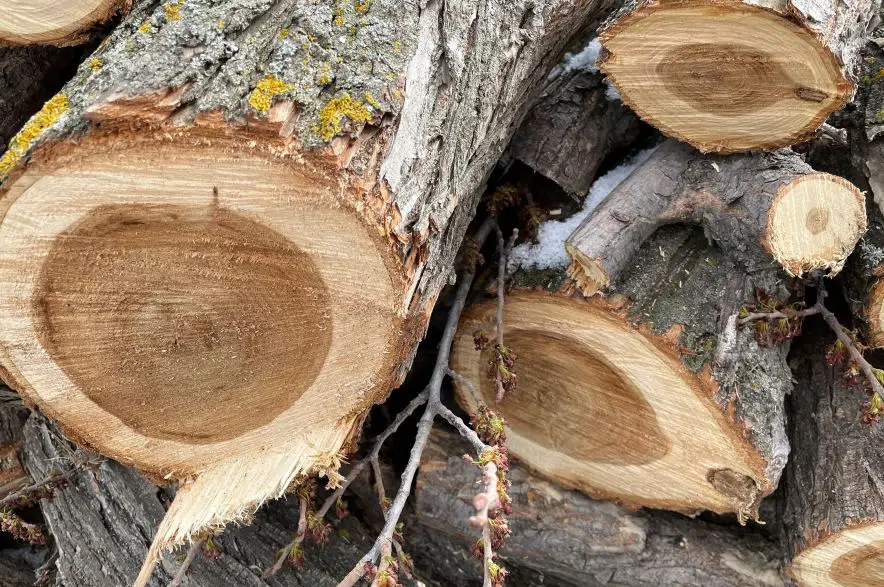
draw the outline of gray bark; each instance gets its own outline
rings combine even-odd
[[[57,585],[68,587],[129,587],[138,573],[156,527],[164,513],[161,490],[141,475],[112,461],[106,461],[96,471],[79,473],[72,484],[40,505],[59,552]],[[228,528],[215,539],[223,554],[215,563],[198,554],[188,572],[185,587],[279,587],[301,585],[333,587],[371,546],[375,537],[357,520],[351,516],[337,524],[338,528],[324,547],[305,545],[307,563],[303,571],[287,566],[266,582],[260,578],[261,572],[272,565],[280,548],[289,542],[298,525],[298,501],[285,498],[262,507],[251,525]],[[27,468],[35,478],[41,479],[69,458],[72,448],[46,420],[34,414],[27,423],[24,432],[24,451]],[[173,554],[167,554],[150,583],[151,587],[167,586],[181,564]]]
[[[862,416],[867,395],[860,387],[849,387],[841,381],[839,368],[826,365],[825,350],[836,339],[824,324],[817,323],[794,349],[790,362],[797,382],[789,400],[791,417],[789,434],[794,450],[784,476],[782,528],[788,555],[792,556],[848,528],[871,523],[884,523],[884,453],[880,450],[884,439],[884,426],[863,424]]]
[[[559,68],[545,86],[536,103],[515,134],[510,144],[508,154],[555,182],[568,192],[583,195],[588,191],[606,157],[628,147],[637,137],[641,126],[637,117],[618,100],[611,100],[606,95],[608,88],[601,73],[577,69],[569,71]]]
[[[508,476],[512,482],[513,513],[508,519],[513,532],[500,553],[504,564],[514,561],[548,577],[588,587],[697,587],[711,585],[734,587],[771,587],[784,585],[778,548],[773,542],[752,530],[718,526],[674,514],[647,511],[632,512],[607,502],[593,500],[577,492],[567,490],[533,476],[513,463]],[[459,455],[470,450],[452,433],[436,430],[424,455],[417,488],[417,515],[422,524],[471,544],[477,537],[466,521],[473,512],[472,502],[479,470]]]

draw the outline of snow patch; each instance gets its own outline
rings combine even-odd
[[[610,193],[653,153],[656,147],[638,153],[628,161],[596,179],[585,198],[582,210],[563,220],[550,220],[541,224],[538,231],[537,243],[523,243],[513,248],[508,259],[508,270],[512,271],[520,267],[541,269],[564,268],[569,264],[570,258],[565,249],[565,241]]]
[[[548,77],[551,81],[561,75],[576,71],[582,71],[594,74],[600,71],[597,63],[603,48],[597,36],[588,42],[586,46],[578,53],[566,53],[562,62],[553,69]],[[605,78],[606,90],[605,95],[608,100],[613,101],[617,101],[621,100],[621,96],[615,87]]]

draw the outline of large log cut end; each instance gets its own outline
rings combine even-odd
[[[857,188],[842,178],[815,171],[793,152],[785,150],[767,154],[729,156],[703,155],[671,139],[662,145],[623,182],[566,241],[566,248],[573,260],[569,271],[587,296],[607,287],[627,265],[634,253],[657,227],[675,222],[690,222],[703,226],[707,234],[748,267],[763,267],[774,260],[790,274],[798,276],[817,269],[838,273],[866,229],[865,197]]]
[[[518,355],[519,389],[495,407],[508,422],[508,442],[512,454],[534,470],[565,485],[626,504],[693,512],[701,510],[750,512],[754,508],[765,479],[764,463],[713,403],[709,381],[689,373],[676,354],[674,341],[633,327],[602,301],[581,299],[539,291],[520,291],[509,295],[504,312],[507,346]],[[462,387],[458,398],[473,412],[479,402],[494,406],[496,391],[486,375],[492,350],[476,351],[471,333],[489,327],[495,320],[496,303],[488,302],[471,308],[465,315],[454,350],[453,367],[470,380],[480,382],[476,398]]]
[[[773,149],[793,144],[808,136],[834,111],[840,109],[853,96],[855,69],[868,25],[881,3],[876,0],[858,2],[787,0],[774,2],[686,0],[674,2],[656,1],[629,3],[623,14],[600,34],[607,53],[601,65],[624,99],[645,120],[670,135],[690,143],[702,151],[729,153],[758,149]]]
[[[125,5],[131,5],[131,0],[66,0],[62,2],[50,0],[0,0],[0,44],[37,44],[65,46],[78,44],[86,40],[89,29],[107,20],[119,9]]]
[[[881,449],[884,431],[879,425],[868,426],[861,418],[867,396],[861,389],[845,385],[836,369],[827,365],[824,359],[826,338],[832,335],[825,331],[807,339],[795,350],[792,365],[798,382],[791,400],[794,416],[790,437],[795,448],[784,478],[785,496],[784,533],[792,558],[790,573],[801,587],[876,587],[884,584],[884,486],[881,476],[884,465]]]

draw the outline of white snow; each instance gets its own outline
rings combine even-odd
[[[602,48],[598,38],[591,39],[581,52],[575,54],[567,53],[563,60],[564,74],[575,70],[583,70],[591,73],[595,73],[599,71],[597,63]]]
[[[597,64],[602,48],[600,41],[596,37],[589,41],[585,47],[578,53],[566,53],[561,64],[554,68],[550,74],[549,79],[577,70],[581,70],[590,73],[598,73],[599,69]],[[608,100],[613,101],[617,101],[622,98],[616,88],[605,78],[606,90],[605,95]]]
[[[541,224],[538,231],[538,243],[524,243],[517,246],[512,250],[508,262],[508,268],[511,272],[519,267],[544,269],[565,268],[571,260],[565,250],[565,241],[606,197],[642,163],[647,159],[657,147],[638,152],[633,158],[596,179],[585,199],[582,210],[563,220],[550,220]]]

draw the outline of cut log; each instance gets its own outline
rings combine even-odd
[[[794,144],[809,136],[832,112],[842,108],[852,96],[863,44],[880,7],[880,0],[842,1],[777,0],[773,2],[688,0],[676,2],[630,1],[616,19],[599,34],[607,53],[600,65],[626,102],[647,122],[703,151],[729,153],[759,149],[773,149]]]
[[[863,424],[861,420],[868,395],[859,388],[843,385],[839,372],[825,363],[825,347],[835,337],[820,324],[794,351],[792,365],[797,382],[789,400],[791,411],[790,437],[794,450],[784,476],[785,498],[783,529],[792,559],[790,572],[801,587],[876,587],[884,584],[884,456],[881,449],[884,439],[884,426]]]
[[[733,317],[753,297],[756,287],[784,299],[786,280],[773,269],[755,268],[751,273],[706,241],[705,235],[685,227],[664,227],[645,242],[613,285],[610,296],[583,297],[563,269],[543,271],[524,269],[513,276],[503,315],[505,344],[517,354],[518,390],[494,407],[507,421],[510,453],[534,471],[560,484],[633,507],[650,507],[692,513],[701,510],[738,513],[742,517],[755,516],[759,500],[775,488],[788,454],[782,400],[791,387],[791,375],[785,361],[788,344],[762,349],[748,331],[736,332]],[[495,390],[487,375],[491,349],[476,351],[472,334],[480,328],[493,340],[496,301],[476,304],[465,313],[454,348],[452,367],[477,386],[479,399],[459,385],[458,398],[468,411],[474,412],[479,402],[494,406]]]
[[[865,198],[857,188],[842,178],[824,173],[817,173],[792,151],[725,157],[700,154],[683,144],[670,140],[665,143],[625,180],[568,239],[566,248],[574,260],[571,269],[587,296],[605,287],[627,265],[635,250],[660,226],[676,222],[687,222],[701,225],[709,236],[726,250],[738,255],[748,267],[768,264],[771,256],[791,275],[798,276],[817,269],[837,273],[866,230]]]
[[[280,495],[301,473],[333,474],[363,412],[403,378],[480,196],[482,185],[544,78],[573,34],[608,14],[609,3],[557,0],[542,6],[520,0],[501,12],[487,2],[431,2],[423,7],[392,1],[249,4],[234,1],[196,0],[138,5],[93,56],[90,72],[75,79],[26,125],[0,165],[7,178],[0,189],[0,323],[0,359],[6,381],[58,422],[72,438],[155,476],[185,482],[157,535],[152,561],[163,547],[184,541],[202,529],[245,517],[262,501]]]
[[[133,0],[67,0],[60,2],[53,0],[0,0],[0,44],[35,44],[65,46],[80,44],[86,40],[90,29],[110,19],[120,9],[131,4]]]
[[[566,580],[582,587],[704,587],[711,585],[726,587],[781,587],[785,584],[779,546],[753,530],[722,527],[664,512],[630,512],[608,502],[596,501],[543,480],[512,464],[508,476],[513,485],[508,492],[513,501],[513,513],[507,516],[512,532],[500,552],[505,565],[511,561],[531,568],[548,577]],[[417,483],[416,513],[420,522],[433,530],[457,537],[467,545],[476,541],[475,531],[466,522],[472,513],[472,499],[479,473],[475,466],[460,458],[460,452],[470,452],[453,434],[434,429],[424,454]]]
[[[618,100],[609,98],[610,91],[601,73],[580,68],[569,68],[560,66],[552,72],[554,76],[544,88],[539,99],[511,141],[508,154],[555,182],[568,192],[583,195],[588,191],[606,157],[631,145],[637,137],[641,126],[636,116]]]

